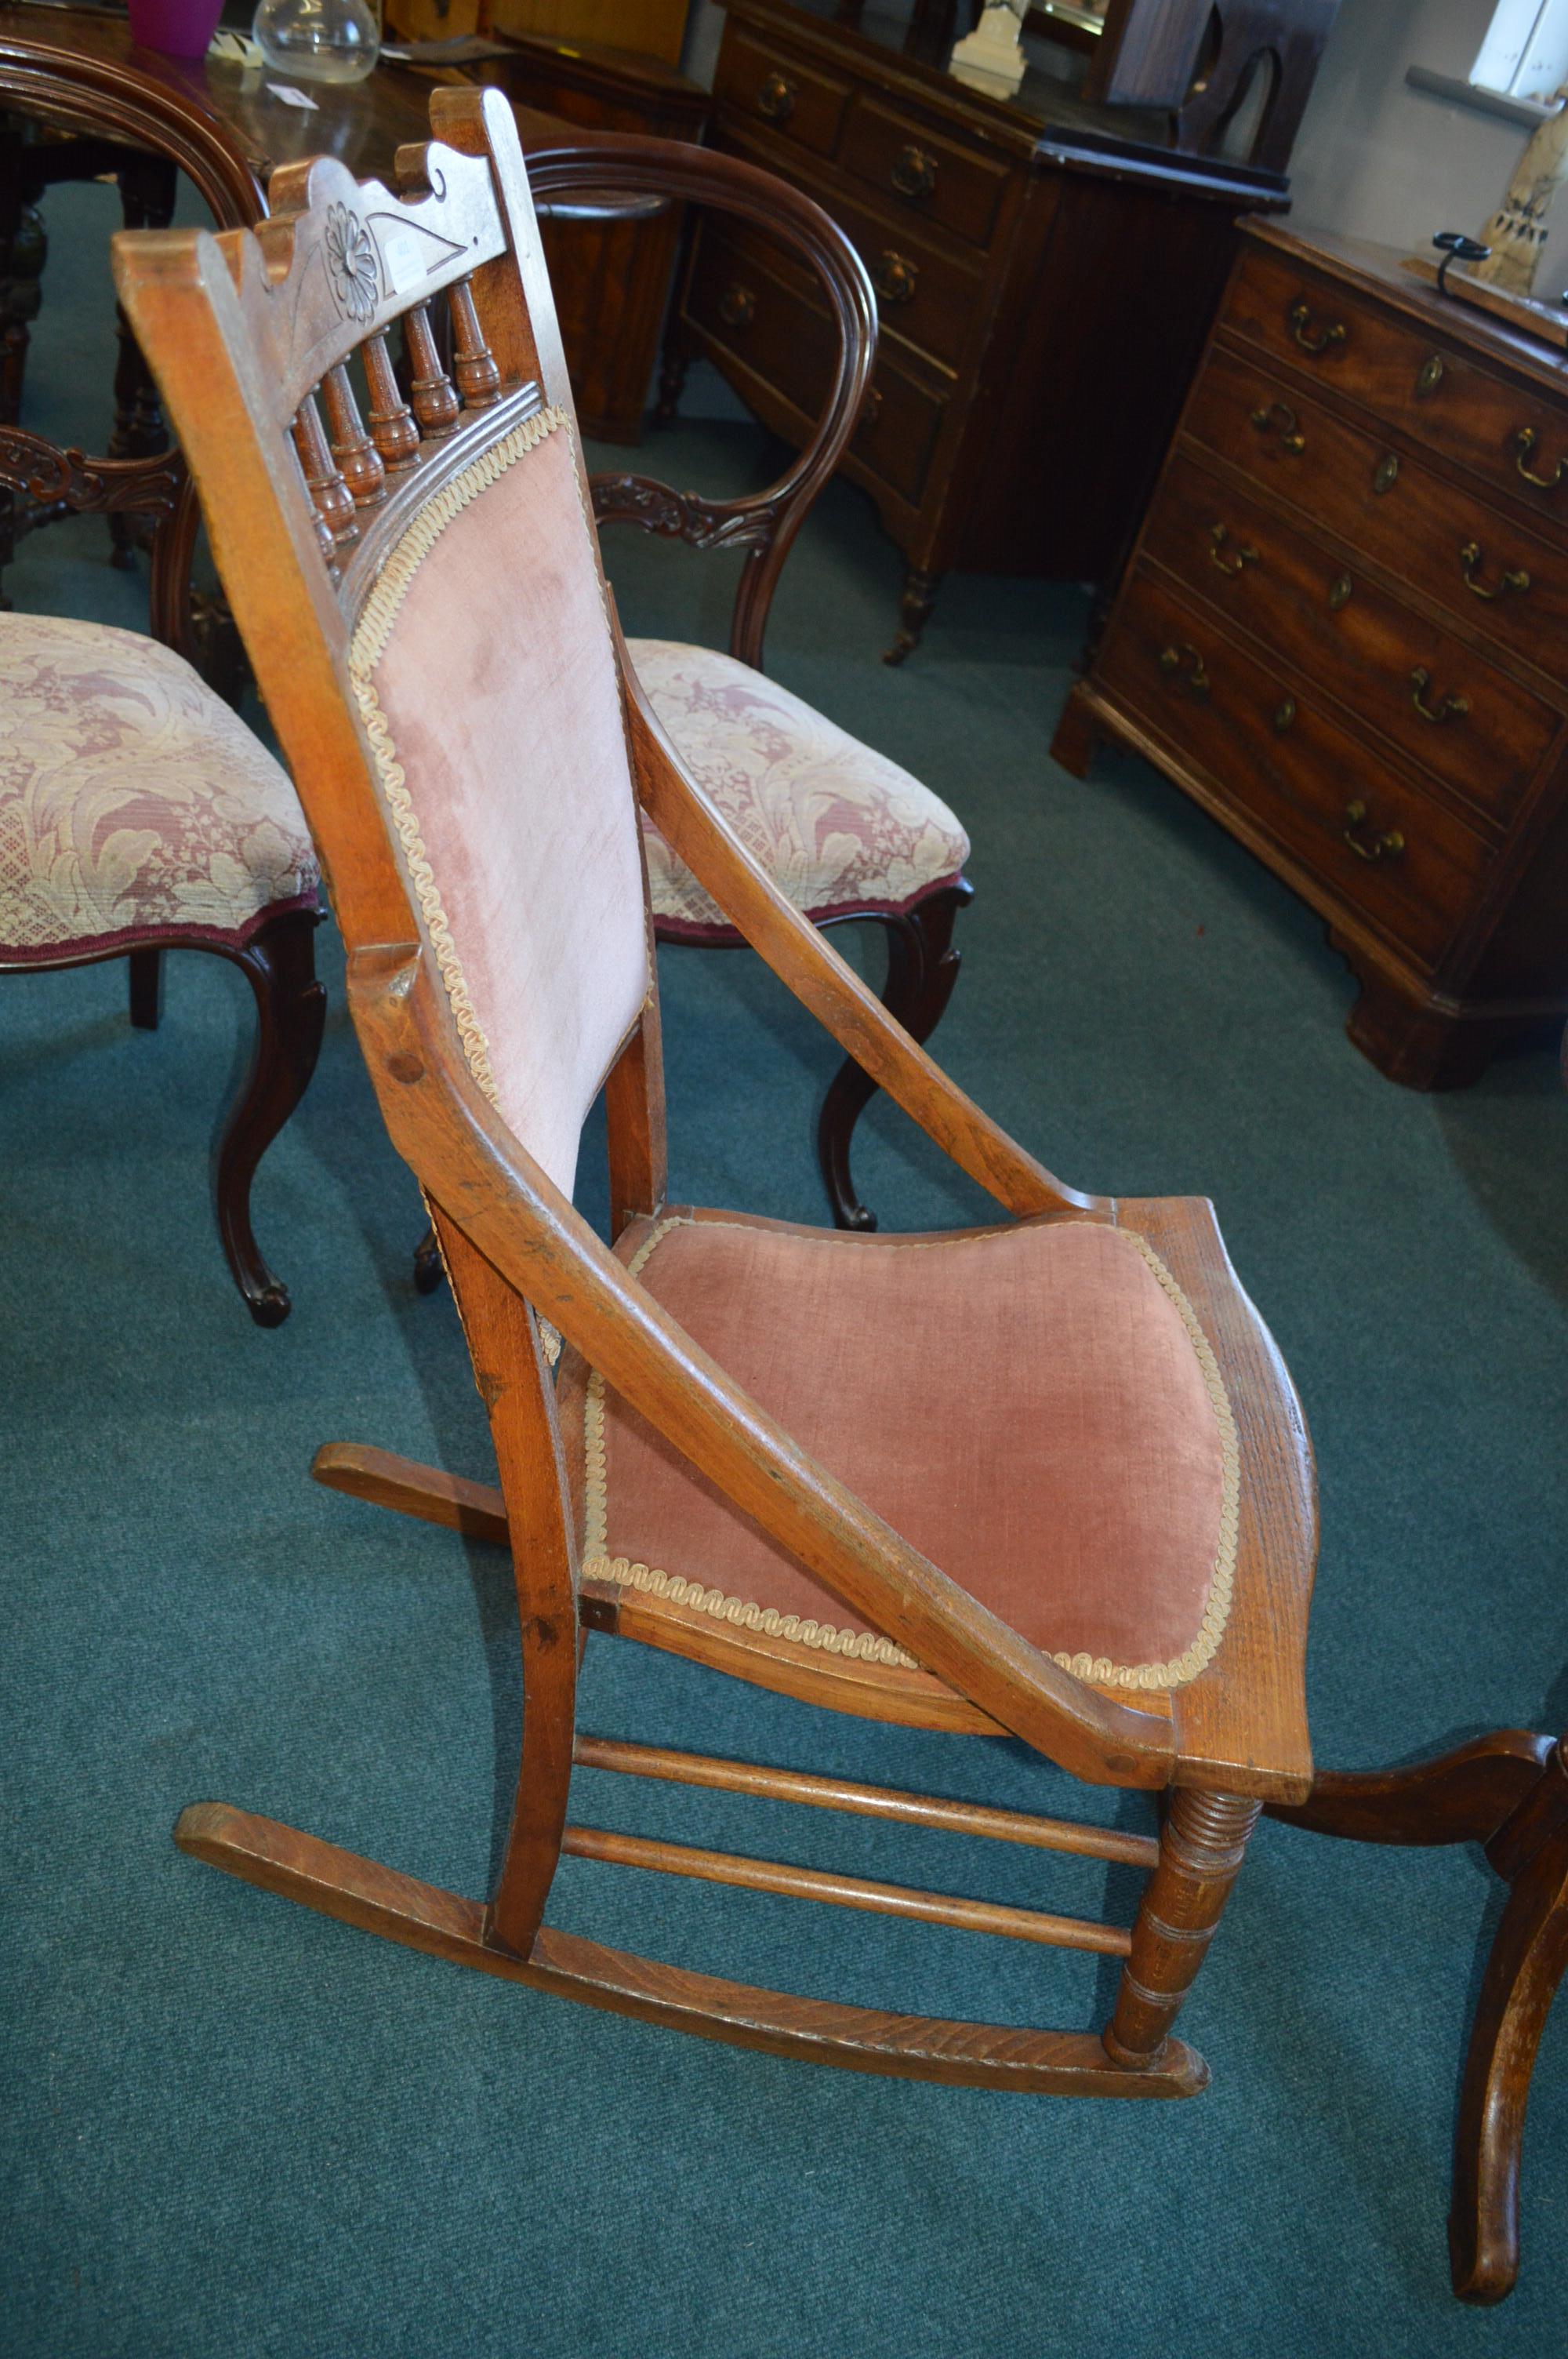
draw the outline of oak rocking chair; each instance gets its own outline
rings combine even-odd
[[[275,175],[272,218],[254,232],[135,234],[118,241],[117,283],[199,483],[219,565],[332,883],[355,1022],[389,1131],[429,1201],[496,1443],[499,1491],[346,1444],[321,1452],[315,1472],[336,1488],[511,1545],[519,1607],[524,1706],[514,1814],[493,1894],[470,1900],[222,1801],[191,1805],[176,1830],[185,1851],[341,1919],[484,1972],[718,2038],[874,2072],[1054,2093],[1180,2098],[1205,2085],[1206,2067],[1172,2031],[1266,1802],[1301,1803],[1313,1783],[1302,1677],[1316,1531],[1311,1450],[1289,1376],[1230,1267],[1206,1201],[1092,1198],[1057,1181],[947,1080],[778,888],[684,772],[622,647],[599,563],[557,330],[511,109],[495,92],[437,90],[430,146],[400,154],[395,191],[321,159]],[[638,804],[704,890],[854,1060],[1000,1204],[994,1225],[935,1237],[849,1235],[666,1202],[659,1019]],[[745,1986],[614,1951],[545,1924],[546,1903],[563,1853],[965,1926],[1121,1959],[1120,1990],[1104,2031],[1053,2032],[899,2015]],[[1088,1783],[1169,1793],[1159,1840],[580,1734],[573,1724],[580,1631],[613,1632],[834,1709],[913,1726],[1016,1736]],[[569,1824],[573,1760],[1141,1864],[1150,1875],[1130,1928],[950,1897]],[[335,479],[314,409],[323,383],[341,441],[388,472],[387,494],[344,547],[331,529]],[[606,1085],[614,1245],[604,1245],[570,1204],[582,1120]],[[429,305],[450,310],[456,396],[438,363]],[[398,321],[414,364],[410,417],[385,342]],[[372,397],[365,434],[346,368],[357,352]]]

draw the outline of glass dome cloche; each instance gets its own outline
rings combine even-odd
[[[366,0],[260,0],[253,24],[253,35],[269,69],[295,79],[342,83],[361,81],[373,71],[379,53],[380,35],[376,13]]]

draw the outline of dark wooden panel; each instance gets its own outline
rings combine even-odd
[[[1368,921],[1423,959],[1438,955],[1474,901],[1492,856],[1483,838],[1419,791],[1411,780],[1227,638],[1215,622],[1141,571],[1123,592],[1097,667],[1097,680],[1226,793],[1244,777],[1248,812],[1337,893],[1353,897]]]
[[[1320,685],[1497,823],[1508,821],[1531,781],[1561,726],[1559,713],[1516,684],[1466,644],[1375,587],[1359,569],[1345,568],[1317,542],[1184,455],[1173,457],[1143,543],[1144,553],[1313,682]]]

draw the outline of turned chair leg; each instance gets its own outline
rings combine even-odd
[[[934,607],[942,575],[914,567],[906,570],[900,602],[900,622],[892,641],[881,658],[886,665],[898,668],[917,647]]]
[[[1116,2064],[1130,2069],[1145,2068],[1159,2056],[1206,1951],[1237,1875],[1261,1805],[1246,1798],[1178,1788],[1173,1794],[1161,1839],[1160,1860],[1145,1888],[1133,1929],[1131,1951],[1124,1966],[1114,2016],[1102,2036],[1107,2053]]]
[[[945,1012],[959,973],[960,954],[951,944],[957,913],[973,897],[973,888],[962,877],[906,911],[882,919],[888,940],[888,966],[882,1004],[916,1042],[925,1043]],[[850,1173],[849,1151],[853,1129],[877,1085],[853,1060],[847,1060],[831,1082],[819,1116],[817,1134],[818,1160],[837,1227],[874,1232],[877,1215],[859,1201]]]
[[[131,951],[128,958],[130,1021],[134,1027],[150,1030],[157,1029],[161,1015],[163,961],[162,949],[157,946],[146,946]]]
[[[250,1188],[261,1157],[297,1106],[314,1071],[322,1038],[327,994],[314,973],[313,935],[320,915],[314,909],[282,912],[264,925],[243,948],[222,952],[243,971],[254,995],[257,1018],[255,1047],[249,1072],[229,1114],[219,1149],[215,1188],[219,1233],[232,1273],[258,1326],[280,1325],[291,1309],[287,1289],[273,1274],[256,1246],[250,1217]]]

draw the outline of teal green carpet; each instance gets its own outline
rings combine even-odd
[[[256,1228],[297,1305],[281,1332],[254,1331],[225,1277],[207,1210],[207,1151],[247,1020],[239,980],[210,957],[173,961],[159,1034],[129,1030],[123,966],[0,981],[0,1288],[5,1481],[1,2350],[29,2359],[1014,2359],[1561,2354],[1568,2267],[1568,2004],[1544,2040],[1527,2136],[1522,2287],[1491,2316],[1453,2303],[1443,2243],[1450,2129],[1463,2027],[1495,1887],[1476,1855],[1359,1852],[1265,1824],[1183,2026],[1215,2073],[1197,2103],[1161,2107],[1014,2099],[855,2078],[682,2039],[421,1959],[237,1885],[178,1855],[168,1832],[183,1802],[224,1797],[470,1894],[484,1891],[508,1799],[520,1705],[508,1568],[499,1554],[316,1490],[305,1472],[319,1440],[360,1438],[483,1476],[489,1448],[450,1304],[411,1290],[417,1197],[384,1140],[343,1009],[336,939],[323,935],[331,1010],[317,1082],[260,1174]],[[963,1084],[1070,1180],[1119,1193],[1206,1191],[1301,1385],[1319,1452],[1325,1530],[1309,1677],[1319,1758],[1341,1766],[1408,1756],[1494,1723],[1568,1724],[1567,1103],[1547,1054],[1519,1057],[1463,1095],[1421,1098],[1384,1082],[1342,1037],[1353,986],[1310,913],[1145,766],[1103,758],[1086,786],[1046,757],[1086,607],[1070,591],[972,578],[950,582],[914,663],[884,670],[898,562],[859,495],[835,488],[785,571],[768,649],[775,674],[947,795],[975,838],[963,974],[936,1046]],[[1105,2010],[1111,1980],[1092,1960],[567,1862],[552,1906],[561,1924],[651,1954],[795,1990],[1007,2021],[1082,2025]],[[834,1052],[748,954],[680,951],[663,957],[676,1193],[800,1219],[821,1214],[809,1134]],[[1086,1816],[1092,1799],[1017,1745],[881,1731],[598,1638],[582,1683],[584,1726]],[[611,1825],[1071,1910],[1132,1907],[1126,1872],[581,1773],[578,1815]],[[110,201],[97,190],[52,201],[56,260],[29,388],[29,416],[99,435],[109,369],[91,273]],[[728,563],[624,537],[608,546],[627,627],[722,642]],[[982,1201],[882,1103],[860,1128],[858,1172],[889,1226],[968,1221]],[[34,538],[9,580],[17,604],[136,623],[144,588],[105,568],[103,527],[88,520]],[[769,454],[748,427],[686,424],[646,458],[682,483],[752,481]],[[582,1201],[602,1214],[600,1157],[589,1144]]]

